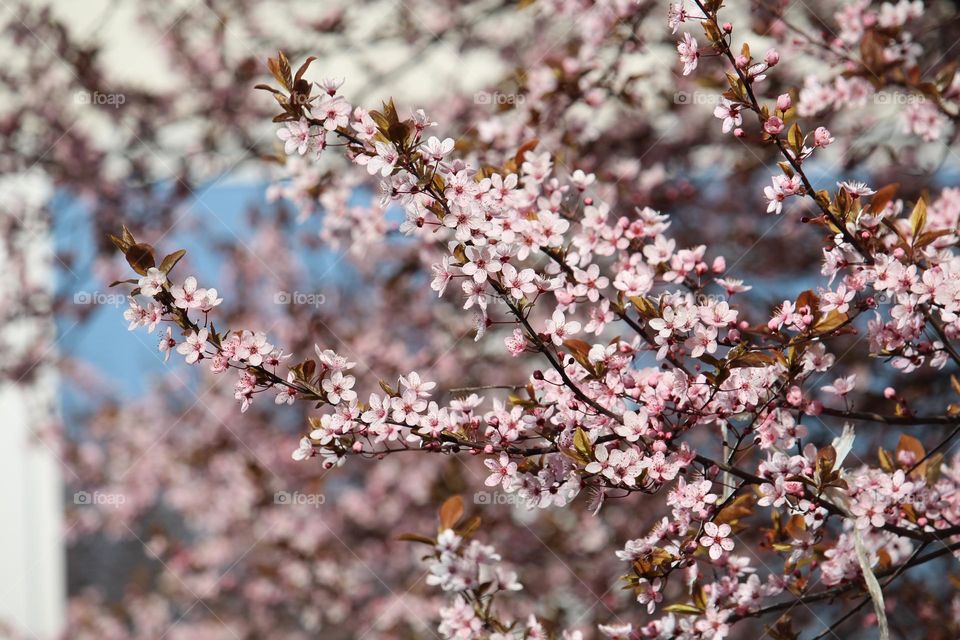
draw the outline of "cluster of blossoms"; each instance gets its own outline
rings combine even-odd
[[[923,14],[923,2],[900,0],[896,3],[884,2],[876,7],[865,1],[851,3],[835,14],[838,32],[829,45],[829,54],[855,73],[826,78],[808,75],[799,93],[798,114],[805,117],[814,116],[829,110],[864,109],[869,101],[882,105],[902,105],[901,115],[903,130],[929,143],[944,138],[951,118],[950,113],[942,111],[942,103],[934,97],[908,93],[914,88],[910,80],[906,80],[899,86],[890,86],[888,92],[879,93],[871,80],[877,76],[877,70],[886,65],[916,66],[923,47],[916,41],[916,30],[911,31]],[[960,85],[955,81],[943,91],[945,97],[955,97],[960,91]],[[850,65],[851,56],[864,55],[864,65]]]
[[[305,86],[283,57],[270,63],[281,89],[271,89],[282,107],[280,137],[289,156],[317,156],[334,136],[350,161],[379,181],[381,208],[398,207],[404,219],[397,229],[433,257],[430,289],[472,313],[476,342],[506,326],[496,345],[512,357],[534,357],[539,367],[506,398],[464,394],[446,399],[415,370],[360,400],[348,359],[328,349],[278,372],[286,356],[257,331],[218,333],[206,316],[219,302],[216,291],[199,289],[193,277],[176,286],[166,280],[176,258],[154,267],[151,252],[126,235],[114,240],[141,275],[137,289],[153,301],[125,312],[133,328],[171,319],[186,335],[179,345],[168,328],[160,350],[176,349],[190,364],[209,357],[214,373],[238,368],[237,398],[245,411],[258,391],[274,388],[278,405],[306,401],[325,407],[292,454],[296,461],[320,457],[326,467],[340,466],[350,455],[382,457],[407,450],[451,454],[467,450],[485,459],[488,487],[500,488],[531,508],[563,508],[589,488],[594,509],[627,495],[664,493],[671,512],[616,555],[632,567],[626,584],[649,615],[664,614],[644,625],[618,624],[599,628],[608,638],[726,638],[738,620],[779,610],[781,594],[820,597],[810,583],[853,590],[864,580],[882,622],[886,616],[872,585],[880,574],[895,576],[927,557],[918,555],[932,540],[947,540],[946,553],[956,548],[959,473],[934,450],[904,439],[894,454],[882,453],[881,468],[842,468],[853,445],[854,429],[818,448],[803,421],[828,416],[846,421],[957,424],[954,410],[918,417],[901,399],[893,416],[854,411],[855,376],[820,384],[839,359],[830,351],[843,336],[865,325],[871,352],[890,361],[894,371],[938,370],[960,361],[952,343],[960,334],[960,256],[954,251],[960,203],[956,190],[946,188],[934,202],[899,200],[894,186],[873,189],[861,182],[839,182],[834,192],[815,190],[807,171],[812,161],[836,139],[824,125],[802,129],[798,118],[819,114],[783,93],[764,105],[761,88],[781,62],[776,49],[755,60],[748,46],[731,50],[733,26],[719,21],[716,5],[694,1],[696,10],[679,3],[670,10],[671,27],[700,23],[713,50],[728,63],[728,88],[715,112],[724,133],[757,140],[779,154],[781,170],[763,190],[769,212],[780,214],[789,196],[816,212],[807,221],[826,229],[820,287],[783,301],[768,315],[734,299],[752,288],[731,277],[724,256],[708,254],[708,246],[677,247],[669,217],[648,206],[619,214],[596,193],[597,174],[569,167],[533,139],[516,146],[515,153],[482,159],[429,131],[438,126],[420,109],[403,119],[393,101],[369,112],[338,95],[340,80]],[[454,529],[451,522],[435,539],[428,582],[457,595],[440,613],[440,635],[463,640],[547,636],[534,618],[521,632],[493,615],[488,603],[493,594],[519,589],[516,577],[498,568],[498,554]],[[772,516],[766,546],[782,556],[784,571],[761,576],[756,558],[740,552],[737,536],[764,512]],[[847,15],[839,50],[859,21],[897,30],[917,15],[913,3],[903,2],[874,14]],[[677,48],[685,76],[699,70],[703,55],[693,35],[685,32]],[[188,316],[191,309],[204,314],[203,327]],[[911,59],[907,46],[891,61]]]
[[[124,315],[131,331],[145,326],[151,334],[162,320],[178,326],[183,330],[184,337],[180,342],[174,337],[173,326],[168,326],[158,342],[158,349],[166,362],[173,351],[184,356],[186,364],[196,364],[205,359],[209,360],[211,373],[221,373],[232,367],[239,371],[234,396],[241,404],[241,411],[246,411],[253,401],[254,393],[265,386],[263,376],[272,376],[284,359],[290,358],[282,350],[269,343],[265,333],[248,331],[217,333],[209,322],[209,313],[223,302],[215,288],[199,288],[195,276],[186,277],[181,285],[168,281],[168,274],[186,252],[181,251],[168,255],[158,267],[154,265],[152,249],[146,254],[139,253],[144,246],[137,243],[125,229],[122,237],[113,240],[123,251],[135,251],[144,264],[138,267],[144,273],[139,279],[127,281],[136,285]],[[339,379],[324,381],[336,403],[341,395],[350,394],[349,387]],[[276,397],[276,403],[292,403],[296,393],[296,387],[283,387]],[[202,314],[202,325],[190,316],[191,311]],[[137,298],[137,294],[151,298],[144,307]]]

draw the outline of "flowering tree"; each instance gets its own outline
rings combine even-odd
[[[111,238],[135,273],[118,283],[130,289],[129,328],[160,334],[159,353],[203,369],[217,420],[196,416],[157,452],[142,452],[182,414],[161,394],[143,431],[128,427],[144,407],[106,411],[101,424],[129,433],[104,454],[79,450],[73,463],[102,486],[123,482],[133,459],[139,499],[86,525],[124,531],[153,504],[156,489],[206,537],[193,547],[166,534],[143,541],[169,574],[163,591],[131,593],[123,620],[84,600],[75,617],[94,633],[160,635],[177,616],[191,618],[188,634],[307,634],[322,626],[347,638],[373,633],[442,638],[615,638],[850,637],[853,620],[888,637],[956,637],[959,603],[948,580],[922,580],[933,566],[946,570],[960,544],[960,460],[950,452],[960,426],[956,404],[960,297],[959,190],[944,186],[960,106],[954,65],[940,53],[956,38],[942,5],[925,10],[919,2],[821,4],[799,17],[777,2],[738,7],[694,0],[663,7],[641,2],[580,3],[545,0],[523,10],[537,39],[484,32],[484,45],[523,66],[492,91],[418,108],[387,101],[373,110],[348,100],[348,82],[307,77],[322,60],[269,59],[269,84],[286,173],[268,193],[322,219],[324,243],[345,249],[362,273],[360,298],[331,313],[293,306],[278,328],[256,308],[266,284],[239,265],[233,301],[221,283],[199,282],[185,266],[184,252],[126,227]],[[292,477],[347,513],[331,520],[307,504],[277,505]],[[265,228],[278,272],[297,278],[292,252]],[[428,590],[384,600],[383,590],[415,588],[418,551]],[[540,512],[534,528],[497,502]],[[668,48],[676,54],[668,66],[646,63]],[[188,611],[200,601],[213,615],[194,620]],[[234,424],[245,446],[226,450]],[[452,9],[442,30],[470,17]],[[352,611],[371,612],[371,624],[350,619]],[[245,578],[221,581],[239,563]]]

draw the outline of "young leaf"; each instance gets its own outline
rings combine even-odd
[[[163,273],[168,274],[186,253],[186,250],[182,249],[165,256],[160,265],[159,268]]]
[[[138,243],[130,247],[126,253],[126,258],[131,267],[140,275],[145,275],[150,267],[155,267],[155,257],[153,247],[148,244],[142,243]]]
[[[298,69],[295,75],[294,80],[295,84],[299,82],[302,78],[304,74],[307,70],[310,64],[317,59],[315,56],[309,56],[305,61]]]
[[[461,496],[456,495],[447,499],[441,507],[439,511],[440,530],[453,529],[463,514],[463,500]]]
[[[799,125],[795,122],[788,131],[788,142],[795,150],[799,151],[803,145],[803,136]]]
[[[397,540],[422,543],[431,546],[435,545],[436,541],[426,536],[421,535],[412,533],[406,533],[398,536]]]
[[[867,210],[870,214],[879,214],[893,198],[899,186],[899,183],[892,183],[878,190],[871,200]]]
[[[926,224],[927,218],[927,211],[926,204],[923,198],[919,198],[910,216],[910,221],[913,237],[918,238],[922,232]]]
[[[668,613],[676,613],[698,615],[702,613],[700,609],[691,604],[677,603],[665,606],[662,610]]]

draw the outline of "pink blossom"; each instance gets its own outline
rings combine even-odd
[[[198,332],[189,334],[186,338],[185,342],[181,343],[177,346],[177,352],[187,357],[185,359],[187,364],[192,364],[204,357],[204,352],[208,335],[207,329],[202,329]]]
[[[731,534],[731,527],[726,523],[718,525],[711,521],[707,521],[703,526],[704,534],[699,540],[700,544],[704,547],[708,548],[709,555],[712,560],[718,560],[724,551],[731,551],[734,547],[734,541],[729,538]]]
[[[699,57],[697,41],[688,33],[684,33],[684,37],[682,41],[677,44],[680,60],[683,65],[683,76],[689,75],[696,69]]]

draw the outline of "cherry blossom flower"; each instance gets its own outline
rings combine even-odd
[[[186,356],[185,360],[187,364],[192,364],[204,357],[204,352],[208,335],[207,329],[202,329],[198,332],[189,334],[186,338],[185,342],[179,344],[176,349],[179,354]]]
[[[536,277],[536,273],[531,269],[525,269],[518,271],[511,263],[504,263],[501,269],[503,286],[508,289],[511,296],[516,300],[521,300],[527,295],[531,295],[537,292]]]
[[[439,162],[454,150],[455,141],[451,138],[446,138],[442,141],[435,136],[431,136],[420,150],[421,154],[428,160],[435,162]]]
[[[405,376],[401,376],[399,380],[402,386],[414,392],[421,398],[429,397],[432,391],[436,386],[435,382],[422,381],[418,372],[412,372]]]
[[[246,331],[242,335],[236,348],[235,357],[239,360],[243,360],[254,366],[258,366],[262,364],[264,359],[273,349],[273,345],[267,342],[266,334],[262,332],[252,332]]]
[[[284,142],[284,152],[288,155],[292,155],[296,153],[302,156],[306,154],[311,148],[314,134],[311,130],[311,127],[305,118],[302,118],[298,121],[291,121],[287,122],[278,130],[277,135],[280,140]]]
[[[414,392],[410,390],[406,390],[398,397],[391,398],[391,417],[394,422],[403,423],[409,426],[418,426],[421,417],[420,413],[426,409],[428,405],[427,401],[421,398]]]
[[[647,435],[649,418],[647,411],[641,408],[636,411],[628,411],[623,414],[623,424],[615,426],[615,432],[619,435],[623,437],[629,442],[634,442]]]
[[[856,383],[857,374],[852,374],[849,376],[836,379],[833,384],[821,387],[822,390],[826,392],[831,393],[840,397],[844,397],[854,390]]]
[[[567,322],[563,313],[559,309],[553,312],[551,319],[547,320],[545,326],[545,332],[556,346],[561,346],[567,338],[580,332],[581,328],[581,324],[577,321],[573,321]]]
[[[338,404],[342,401],[351,402],[357,398],[357,393],[351,389],[355,383],[355,378],[349,375],[345,376],[339,371],[334,371],[329,377],[323,380],[322,387],[326,394],[327,401],[334,405]]]
[[[782,206],[785,199],[800,192],[802,185],[799,176],[794,175],[793,177],[781,176],[774,176],[772,179],[772,185],[764,188],[764,195],[770,201],[766,212],[780,215],[782,211]]]
[[[834,138],[830,134],[829,130],[824,127],[817,127],[814,133],[814,146],[823,148],[834,142]]]
[[[782,132],[784,128],[784,123],[778,116],[770,116],[764,123],[764,131],[772,136],[776,136]]]
[[[431,283],[431,288],[438,292],[438,298],[442,296],[448,284],[456,274],[455,271],[458,268],[453,265],[451,256],[444,256],[441,262],[432,265],[434,277]]]
[[[128,330],[132,331],[148,323],[148,314],[147,309],[141,307],[135,298],[129,296],[128,301],[129,306],[124,311],[123,315],[125,320],[129,321]]]
[[[586,296],[590,302],[598,302],[602,290],[609,286],[609,279],[605,276],[601,275],[599,265],[592,264],[585,270],[576,269],[574,275],[578,284],[575,288],[575,294],[579,296]]]
[[[680,0],[679,2],[671,3],[668,10],[668,25],[674,35],[677,32],[680,24],[684,23],[689,17],[684,6],[684,0]]]
[[[722,120],[722,129],[723,133],[728,133],[735,127],[742,126],[741,105],[733,102],[725,98],[722,98],[721,104],[716,107],[714,111],[714,116]]]
[[[508,352],[514,357],[516,357],[523,353],[526,347],[526,341],[520,328],[516,328],[512,334],[504,339]]]
[[[828,312],[834,309],[840,313],[846,313],[850,308],[849,302],[855,297],[856,292],[852,290],[848,290],[844,284],[840,284],[835,291],[825,291],[822,295],[821,312]]]
[[[875,191],[871,189],[863,182],[856,182],[846,181],[844,182],[838,182],[838,187],[843,189],[854,198],[872,195],[876,193]]]
[[[492,472],[485,481],[485,485],[489,487],[494,487],[502,484],[504,489],[508,489],[513,479],[517,472],[517,463],[510,461],[509,456],[505,453],[501,453],[499,459],[488,459],[484,461],[485,466]]]
[[[685,341],[685,346],[690,350],[690,356],[697,359],[705,353],[711,354],[717,351],[717,328],[712,326],[697,326],[694,331],[694,334]]]
[[[592,184],[596,181],[596,176],[592,173],[588,174],[580,169],[576,169],[571,176],[571,181],[577,190],[583,192]]]
[[[292,452],[291,457],[297,461],[302,461],[310,458],[316,455],[316,452],[310,439],[304,436],[299,442],[298,448]]]
[[[688,33],[684,33],[684,37],[682,41],[677,44],[680,60],[683,65],[683,75],[686,76],[693,72],[697,67],[699,56],[697,41]]]
[[[907,106],[902,117],[904,131],[917,136],[926,142],[934,142],[941,138],[949,122],[948,118],[938,111],[935,106],[926,102],[918,102]]]
[[[144,276],[139,279],[138,286],[141,293],[148,296],[155,296],[162,290],[167,281],[167,277],[165,273],[154,267],[150,267]]]
[[[351,109],[350,105],[342,96],[327,95],[317,104],[314,110],[318,117],[323,119],[323,126],[328,131],[333,131],[340,127],[344,127],[348,126]],[[304,152],[300,152],[302,156]]]
[[[708,548],[709,557],[713,560],[718,560],[724,551],[731,551],[734,547],[734,541],[729,538],[731,531],[731,526],[726,523],[718,525],[710,520],[703,525],[704,534],[699,540],[700,544],[704,547]]]
[[[223,302],[223,298],[218,296],[218,291],[214,288],[210,288],[202,291],[205,291],[205,295],[201,300],[199,307],[201,311],[206,313],[218,306]]]
[[[377,141],[374,145],[376,151],[376,155],[368,155],[360,154],[355,158],[355,162],[362,166],[366,166],[367,171],[371,175],[379,174],[385,177],[391,174],[399,157],[396,147],[391,143],[385,143]]]
[[[296,377],[293,371],[288,373],[286,380],[290,385],[285,386],[281,386],[279,391],[275,397],[275,404],[285,404],[292,405],[296,399],[298,393],[297,389],[293,387],[293,383],[296,381]]]
[[[158,348],[159,352],[164,354],[164,362],[168,362],[171,351],[177,344],[176,340],[172,337],[172,328],[168,327],[166,333],[162,335],[159,341]]]
[[[356,137],[363,141],[369,141],[373,139],[377,132],[377,127],[376,123],[365,109],[358,106],[354,109],[353,120],[349,125],[353,130]]]
[[[207,290],[197,287],[197,281],[195,277],[189,276],[184,281],[182,285],[175,285],[171,287],[170,292],[173,296],[175,306],[185,310],[200,308],[204,306],[209,302]]]
[[[463,274],[471,277],[478,283],[482,283],[494,274],[498,273],[503,268],[503,263],[496,259],[491,248],[487,247],[478,247],[468,246],[465,250],[467,261],[461,268]]]

